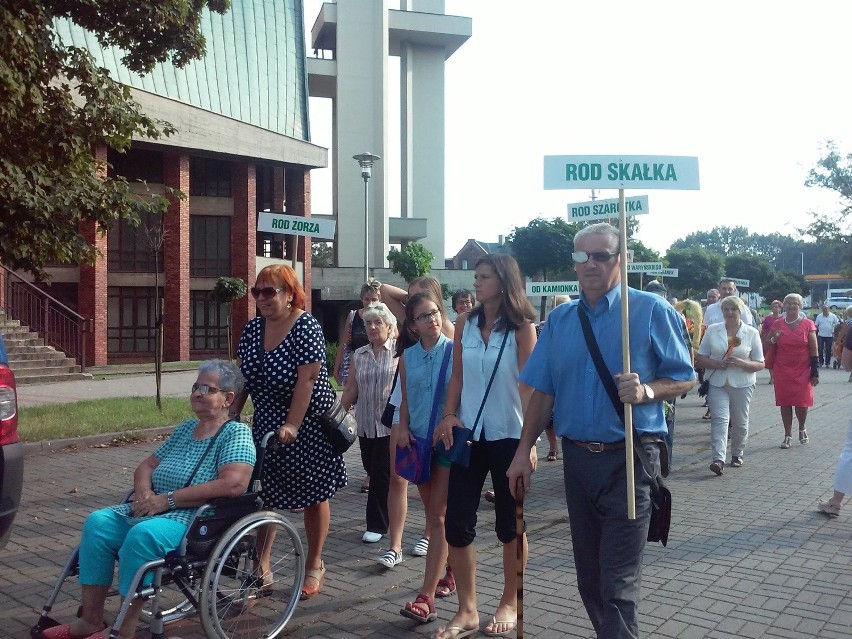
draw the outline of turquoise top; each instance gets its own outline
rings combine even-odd
[[[406,380],[406,398],[408,403],[409,421],[409,429],[415,436],[425,437],[428,430],[434,396],[445,348],[452,349],[454,343],[442,333],[435,346],[427,352],[419,342],[403,351]],[[435,421],[440,421],[446,399],[447,388],[452,371],[452,355],[450,355],[443,387],[439,394],[439,403]]]
[[[232,420],[223,425],[223,430],[205,457],[211,439],[194,440],[192,435],[199,419],[188,419],[178,426],[173,433],[153,454],[160,462],[152,473],[152,488],[157,495],[183,488],[203,455],[203,460],[192,479],[191,485],[196,485],[217,479],[219,467],[234,463],[244,463],[253,466],[256,460],[256,451],[251,431],[247,425]],[[188,524],[198,507],[189,507],[167,511],[153,516],[166,518]],[[115,511],[128,517],[132,526],[149,517],[131,517],[131,504],[127,503],[112,507]]]

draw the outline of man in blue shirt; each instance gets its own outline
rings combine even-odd
[[[535,389],[526,410],[519,451],[533,447],[553,411],[555,432],[563,438],[564,478],[579,592],[598,636],[605,639],[638,638],[637,616],[642,560],[651,515],[650,492],[651,481],[637,458],[634,462],[636,519],[627,518],[626,469],[623,425],[599,377],[585,341],[578,314],[580,306],[585,310],[607,367],[614,375],[620,402],[633,404],[633,424],[657,474],[659,470],[658,440],[667,434],[662,401],[685,393],[695,385],[695,374],[676,310],[658,295],[630,289],[628,294],[631,373],[623,374],[619,239],[618,229],[604,222],[584,228],[575,235],[573,255],[581,292],[580,299],[553,310],[521,375],[521,380]],[[511,490],[517,491],[519,478],[527,491],[533,470],[527,455],[516,455],[507,473]]]

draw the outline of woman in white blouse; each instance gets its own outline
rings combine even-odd
[[[756,372],[764,368],[764,356],[759,332],[742,321],[743,303],[737,296],[729,296],[719,302],[725,322],[709,325],[696,355],[696,366],[707,370],[706,378],[709,382],[708,403],[711,415],[711,441],[713,452],[713,459],[709,469],[717,475],[722,475],[726,457],[728,424],[731,429],[731,467],[740,467],[744,464],[743,456],[748,437],[749,407],[756,381]]]

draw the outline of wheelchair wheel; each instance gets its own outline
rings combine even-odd
[[[203,627],[208,636],[223,639],[254,639],[259,637],[272,638],[280,633],[294,613],[301,591],[305,575],[303,548],[297,532],[282,515],[269,511],[262,511],[245,516],[228,529],[212,551],[201,582],[200,614]],[[267,530],[267,525],[275,535],[271,546],[270,572],[265,575],[263,583],[256,575],[258,530]]]

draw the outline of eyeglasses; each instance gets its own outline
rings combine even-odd
[[[191,388],[191,392],[194,393],[199,390],[202,395],[219,393],[220,392],[225,393],[229,392],[206,384],[202,384],[194,383]]]
[[[435,309],[427,313],[424,313],[414,317],[414,321],[418,323],[428,323],[432,322],[440,317],[440,310]]]
[[[607,262],[612,258],[618,255],[620,253],[594,252],[589,253],[584,251],[576,251],[572,253],[572,260],[577,263],[587,263],[591,257],[595,262],[602,263]]]
[[[283,290],[282,288],[264,287],[261,288],[253,287],[250,290],[252,296],[256,299],[261,297],[268,298],[274,297],[275,295]]]

